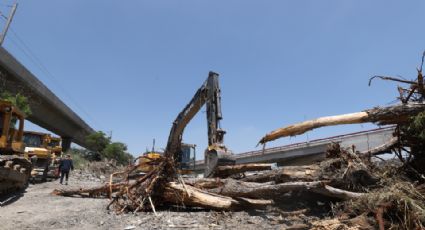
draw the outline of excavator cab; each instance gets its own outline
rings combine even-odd
[[[180,174],[191,174],[195,168],[196,154],[196,145],[194,144],[190,144],[182,143],[181,148],[181,153],[179,154],[178,163],[178,169]]]

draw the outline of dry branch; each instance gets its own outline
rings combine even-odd
[[[352,124],[372,122],[380,125],[389,124],[398,124],[405,123],[408,119],[409,116],[415,115],[425,110],[425,104],[415,104],[405,104],[392,106],[388,107],[376,108],[354,113],[333,116],[323,117],[295,124],[282,128],[276,130],[264,136],[260,141],[261,144],[283,137],[298,135],[317,128],[345,124]]]

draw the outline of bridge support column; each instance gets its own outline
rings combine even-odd
[[[68,151],[70,149],[72,141],[72,138],[64,137],[62,137],[62,150],[64,153]]]

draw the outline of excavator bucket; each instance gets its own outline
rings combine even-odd
[[[205,152],[205,164],[204,177],[213,177],[215,173],[215,171],[218,166],[233,165],[235,164],[235,159],[233,154],[229,151],[227,151],[223,149],[207,149]]]

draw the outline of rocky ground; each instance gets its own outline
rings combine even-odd
[[[65,187],[56,181],[51,181],[43,183],[30,184],[24,192],[15,194],[0,198],[0,202],[4,202],[0,208],[0,217],[1,229],[308,229],[310,225],[306,225],[311,221],[319,218],[312,216],[306,216],[303,211],[296,215],[291,214],[279,209],[263,211],[219,212],[201,210],[183,211],[175,208],[164,210],[158,210],[157,214],[141,212],[134,214],[127,214],[117,215],[106,210],[109,201],[105,199],[81,198],[64,197],[51,195],[53,189]],[[73,171],[68,187],[89,187],[99,185],[105,180],[105,176]],[[318,206],[323,205],[319,201]]]

